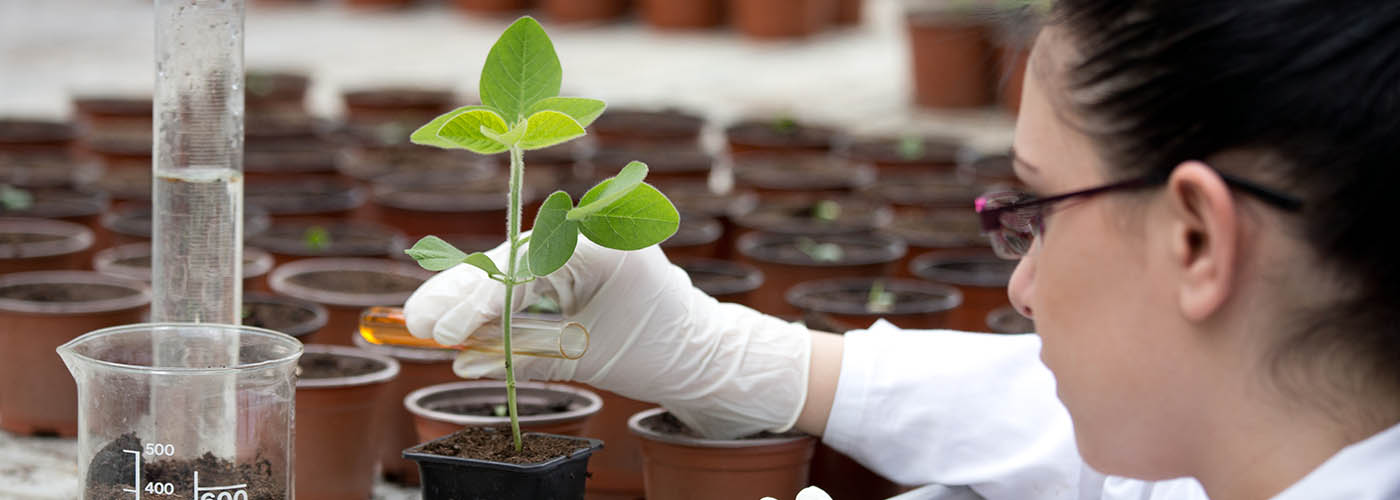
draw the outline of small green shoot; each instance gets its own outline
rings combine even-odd
[[[908,161],[918,160],[926,154],[925,140],[922,137],[912,136],[904,136],[899,139],[896,145],[897,153],[901,159]]]
[[[31,193],[25,190],[13,187],[7,184],[0,184],[0,207],[7,211],[22,211],[27,210],[33,206],[33,197]]]
[[[538,22],[527,15],[510,25],[487,54],[479,84],[481,105],[462,107],[437,117],[410,134],[412,143],[446,149],[462,149],[483,155],[510,153],[509,203],[506,223],[509,252],[503,269],[483,253],[466,254],[436,236],[426,236],[405,252],[427,270],[440,271],[462,264],[474,266],[505,286],[502,322],[508,404],[499,413],[509,415],[516,451],[522,450],[511,342],[511,316],[514,287],[557,271],[572,257],[580,234],[601,246],[619,250],[635,250],[658,244],[673,235],[679,226],[679,214],[667,198],[645,181],[647,165],[631,161],[618,176],[602,181],[575,203],[565,191],[556,191],[546,198],[535,219],[531,236],[521,237],[521,222],[524,152],[561,144],[585,135],[586,129],[606,108],[604,101],[579,97],[559,97],[563,73],[551,40]],[[518,258],[526,240],[530,243],[524,259]]]
[[[777,132],[783,134],[792,134],[796,133],[799,127],[797,121],[793,118],[789,116],[780,116],[772,122],[772,128]]]
[[[876,313],[887,313],[893,310],[896,302],[896,295],[890,292],[885,289],[885,284],[883,280],[877,280],[872,284],[867,297],[866,308],[867,312]]]
[[[819,221],[828,222],[833,222],[839,219],[842,212],[842,208],[839,202],[832,200],[820,200],[811,207],[811,217]]]
[[[303,243],[308,250],[315,252],[320,252],[329,248],[332,243],[332,238],[329,230],[322,226],[316,225],[307,228],[303,234],[302,239]]]
[[[819,243],[812,239],[805,237],[801,237],[796,240],[796,245],[799,250],[815,261],[821,263],[827,263],[840,262],[844,257],[844,250],[840,245],[828,242],[824,243]]]

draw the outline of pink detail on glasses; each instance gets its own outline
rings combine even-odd
[[[975,201],[975,210],[979,213],[983,211],[987,203],[986,197],[978,197]]]

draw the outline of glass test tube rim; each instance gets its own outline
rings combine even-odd
[[[115,326],[92,331],[67,342],[58,348],[59,353],[67,352],[79,357],[90,364],[122,372],[139,374],[174,375],[206,375],[248,372],[295,362],[303,354],[304,348],[300,341],[283,333],[259,327],[213,323],[169,322],[154,322]],[[235,366],[208,368],[166,367],[159,368],[121,363],[99,359],[78,352],[74,347],[100,337],[129,333],[133,331],[171,329],[178,328],[220,329],[237,331],[240,335],[249,334],[276,341],[292,349],[285,355],[250,363],[241,363]]]

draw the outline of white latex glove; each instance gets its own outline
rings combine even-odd
[[[783,432],[793,427],[805,401],[810,357],[810,335],[805,327],[765,315],[741,305],[721,303],[693,287],[685,270],[671,264],[657,246],[628,252],[606,249],[580,235],[574,257],[555,273],[518,287],[513,306],[518,311],[546,296],[557,301],[565,318],[583,324],[591,334],[587,354],[576,360],[515,356],[515,376],[527,380],[573,380],[635,399],[658,403],[705,437],[729,439],[764,430]],[[405,315],[410,333],[448,345],[460,345],[473,330],[501,315],[505,288],[474,267],[460,264],[429,279],[405,303]],[[454,371],[463,378],[505,378],[502,355],[464,351],[454,363]],[[507,244],[486,252],[501,269],[506,269]]]
[[[823,490],[815,486],[809,486],[798,493],[795,500],[832,500],[832,498]],[[778,500],[772,497],[765,497],[760,500]]]

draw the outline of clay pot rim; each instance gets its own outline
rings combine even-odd
[[[716,200],[716,204],[723,204],[719,211],[695,210],[688,211],[712,217],[724,217],[735,218],[755,210],[760,203],[758,193],[751,189],[735,186],[725,193],[716,193],[710,189],[708,181],[696,180],[659,180],[653,183],[656,188],[669,196],[674,192],[695,191],[701,191]]]
[[[454,106],[458,97],[456,92],[449,88],[407,85],[385,85],[347,88],[342,91],[340,96],[347,108],[365,108],[377,110],[412,110]]]
[[[839,132],[833,127],[811,123],[798,119],[794,119],[794,132],[789,136],[794,140],[771,140],[761,135],[756,138],[750,131],[756,129],[760,130],[772,128],[773,119],[755,118],[748,118],[735,121],[723,127],[723,134],[727,141],[744,146],[766,148],[794,148],[820,150],[830,150],[838,140]]]
[[[449,348],[436,348],[403,346],[371,343],[358,334],[354,334],[351,341],[355,347],[384,356],[392,357],[401,363],[408,362],[419,364],[429,364],[454,361],[459,351]]]
[[[675,264],[690,273],[691,269],[718,274],[723,274],[738,278],[733,285],[719,288],[718,290],[711,290],[711,295],[727,295],[750,292],[758,289],[762,284],[765,278],[763,272],[755,266],[736,261],[718,259],[690,258],[674,260]],[[719,272],[725,270],[744,271],[742,276]]]
[[[417,172],[397,172],[375,178],[372,182],[372,199],[374,203],[401,210],[440,213],[467,213],[505,211],[508,205],[508,193],[504,191],[498,192],[474,192],[422,191],[431,184],[396,184],[396,182],[424,174]],[[463,184],[489,181],[495,178],[497,173],[492,168],[482,171],[483,175],[459,178],[453,175],[450,182]],[[543,190],[524,186],[522,190],[522,204],[530,204],[544,199]],[[429,174],[430,179],[435,174]]]
[[[749,448],[788,444],[815,438],[806,434],[797,436],[742,440],[738,439],[725,440],[719,439],[709,439],[663,434],[640,425],[643,420],[668,412],[664,407],[644,410],[629,417],[627,422],[628,430],[634,435],[648,440],[683,446],[699,448]]]
[[[388,259],[348,258],[308,258],[287,263],[275,268],[269,276],[269,287],[273,292],[325,305],[360,308],[381,305],[403,304],[413,292],[364,294],[315,289],[290,283],[292,276],[316,272],[353,271],[376,272],[426,280],[433,275],[413,264]]]
[[[154,209],[150,205],[140,204],[120,211],[103,213],[98,223],[105,229],[123,236],[150,240],[153,236],[148,232],[143,233],[139,229],[130,227],[132,217],[138,217],[143,214],[151,214],[152,224],[152,231],[154,223]],[[245,241],[266,231],[271,226],[271,219],[268,213],[260,207],[245,205],[243,216],[243,237]]]
[[[292,297],[279,295],[258,291],[245,291],[243,295],[243,305],[252,302],[275,303],[281,303],[304,308],[312,312],[313,318],[302,327],[295,330],[281,331],[281,332],[299,339],[320,330],[329,321],[329,314],[325,307],[316,303]]]
[[[139,308],[150,304],[153,298],[152,290],[146,283],[111,276],[92,271],[30,271],[6,274],[0,277],[0,288],[22,285],[47,284],[67,284],[102,285],[130,289],[133,293],[122,297],[82,302],[42,302],[5,298],[0,298],[0,310],[30,314],[60,315],[101,313]]]
[[[997,328],[996,325],[1006,323],[1010,321],[1015,321],[1015,317],[1025,318],[1012,306],[1007,305],[999,307],[988,312],[985,321],[992,333],[1012,335],[1021,334],[1031,334],[1035,333],[1034,328],[1030,331],[1020,332],[1015,332],[1005,328]]]
[[[27,249],[19,255],[3,257],[9,259],[30,259],[72,254],[91,248],[95,240],[93,232],[85,226],[70,222],[58,220],[17,217],[0,217],[0,232],[15,234],[19,233],[40,234],[62,237],[56,241],[21,243],[16,246]]]
[[[783,234],[830,235],[864,233],[874,231],[888,226],[894,220],[894,208],[886,202],[849,194],[834,196],[821,196],[809,194],[792,193],[756,200],[751,206],[742,207],[744,211],[731,214],[734,224],[742,228],[763,232]],[[843,221],[841,218],[828,224],[806,223],[791,227],[791,222],[797,217],[789,217],[771,224],[764,218],[771,218],[777,220],[777,216],[769,217],[768,210],[779,209],[794,209],[813,205],[823,201],[831,201],[841,205],[843,213],[851,212],[863,214]],[[870,209],[866,210],[848,211],[852,206]],[[862,224],[867,219],[869,224]]]
[[[1005,277],[989,272],[983,272],[946,269],[939,266],[955,263],[1010,265],[1014,271],[1015,261],[1003,259],[989,252],[980,252],[963,255],[941,255],[936,251],[915,257],[909,264],[909,271],[918,278],[934,282],[963,286],[970,286],[994,288],[1002,288],[1008,286],[1011,272],[1006,273]]]
[[[785,292],[785,299],[791,305],[802,310],[833,314],[860,316],[899,316],[944,313],[962,305],[963,295],[957,288],[951,286],[910,279],[886,278],[837,278],[810,281],[799,283]],[[869,289],[876,281],[882,281],[887,290],[894,291],[906,290],[942,296],[938,299],[924,303],[900,304],[888,312],[870,312],[863,307],[855,308],[850,303],[825,300],[810,296],[816,293],[852,288]],[[899,305],[905,306],[902,310]]]
[[[953,136],[931,135],[918,135],[913,137],[920,139],[926,147],[933,146],[934,148],[925,150],[925,154],[920,157],[909,159],[898,155],[898,145],[903,139],[898,136],[854,136],[847,139],[840,148],[833,151],[833,155],[843,158],[853,163],[868,164],[881,163],[903,165],[928,165],[932,164],[953,166],[959,164],[959,160],[966,156],[969,147],[964,140]],[[896,154],[891,157],[866,156],[853,154],[858,147],[879,147],[892,143],[896,146]],[[934,154],[944,152],[948,154]]]
[[[333,345],[308,344],[304,346],[303,354],[326,354],[341,357],[346,357],[366,359],[381,363],[384,367],[373,372],[359,375],[309,379],[298,376],[295,386],[297,390],[312,389],[332,389],[356,387],[390,382],[397,377],[400,371],[400,364],[392,358],[372,353],[352,347]]]
[[[690,140],[700,136],[707,122],[704,116],[676,106],[656,108],[635,106],[624,106],[608,110],[591,125],[598,134],[626,135],[635,139],[654,140]],[[652,119],[665,120],[663,126],[647,129],[636,128],[637,119]]]
[[[505,381],[486,380],[452,382],[432,385],[415,390],[407,395],[403,401],[404,408],[417,417],[465,426],[491,426],[509,423],[508,417],[487,417],[455,414],[429,409],[423,405],[423,400],[432,396],[453,392],[481,392],[504,393]],[[596,414],[602,409],[603,403],[601,396],[591,391],[576,387],[560,384],[521,381],[517,383],[517,389],[527,389],[566,394],[586,401],[583,407],[548,415],[520,416],[519,420],[522,425],[545,426],[584,419]]]
[[[511,472],[536,473],[544,473],[567,462],[578,459],[580,455],[590,455],[603,447],[603,441],[594,438],[537,432],[522,432],[522,436],[536,435],[567,439],[588,444],[566,455],[554,458],[545,462],[530,464],[515,464],[479,459],[473,459],[433,454],[421,451],[427,445],[441,440],[452,438],[451,434],[415,445],[403,451],[403,457],[416,462],[430,462],[455,467],[486,468]]]
[[[811,235],[759,232],[753,232],[740,237],[736,243],[739,253],[745,257],[761,262],[817,268],[861,266],[894,262],[903,257],[907,251],[907,245],[900,239],[876,233],[864,234],[847,234]],[[872,241],[882,243],[877,245],[888,254],[885,258],[874,260],[845,260],[838,262],[793,262],[780,259],[754,255],[755,250],[762,244],[794,240],[804,237],[810,238],[819,243],[830,242],[845,244],[868,244]]]
[[[150,266],[145,268],[122,265],[118,261],[134,257],[149,256],[153,253],[152,243],[148,242],[135,242],[107,248],[96,253],[92,260],[93,268],[100,273],[127,279],[150,282],[152,278]],[[244,246],[243,250],[244,262],[252,264],[243,266],[243,280],[257,278],[270,272],[274,264],[274,259],[268,252],[255,248]]]
[[[405,234],[389,226],[373,222],[356,220],[314,219],[295,219],[269,224],[266,230],[244,239],[268,251],[284,255],[303,257],[348,258],[363,258],[386,257],[396,251],[408,248],[408,239]],[[320,226],[333,234],[348,227],[350,231],[361,230],[365,233],[379,233],[387,239],[387,244],[383,248],[371,246],[367,244],[346,246],[338,249],[334,248],[336,237],[332,236],[332,247],[322,250],[308,249],[302,238],[287,239],[271,231],[275,227],[300,227],[302,232],[316,226]]]
[[[167,374],[190,375],[207,375],[240,373],[296,362],[303,352],[303,344],[298,340],[286,334],[258,327],[212,323],[185,323],[163,322],[161,323],[141,323],[108,327],[86,333],[60,346],[57,350],[60,354],[69,354],[82,358],[85,362],[127,373],[146,375],[163,375]],[[132,332],[141,331],[156,331],[182,328],[213,329],[238,332],[241,339],[250,336],[261,337],[273,344],[279,344],[287,350],[283,355],[245,363],[241,362],[234,366],[206,368],[178,367],[158,367],[134,365],[109,361],[92,357],[79,351],[78,347],[97,338],[115,335],[128,335]]]
[[[51,219],[64,219],[78,217],[100,216],[106,212],[110,205],[110,198],[108,194],[102,191],[78,188],[53,186],[46,188],[27,187],[34,196],[34,203],[26,212],[30,215],[16,215],[21,217]],[[34,214],[33,209],[46,204],[50,205],[51,213],[41,214]]]

